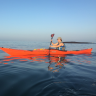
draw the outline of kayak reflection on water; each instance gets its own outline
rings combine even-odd
[[[50,55],[52,56],[44,55],[39,55],[41,56],[35,55],[25,55],[27,56],[23,55],[25,56],[21,56],[17,55],[19,56],[3,56],[6,58],[3,58],[0,62],[0,63],[5,64],[7,64],[11,62],[12,63],[14,63],[14,60],[24,61],[37,62],[42,62],[49,63],[48,70],[51,71],[56,72],[56,70],[54,70],[54,68],[49,66],[54,65],[54,67],[59,67],[57,70],[57,71],[62,68],[64,65],[64,64],[67,65],[64,63],[68,62],[65,58],[66,56],[65,55],[61,55],[61,58],[60,55]],[[50,62],[47,62],[48,61]]]
[[[6,64],[10,63],[8,64],[15,63],[15,59],[17,62],[19,59],[19,62],[26,62],[26,61],[31,63],[34,62],[42,62],[50,64],[48,66],[48,70],[52,72],[59,72],[60,69],[65,68],[65,64],[66,65],[70,62],[71,63],[82,64],[83,63],[87,64],[91,64],[91,61],[89,61],[89,58],[93,58],[91,57],[90,57],[89,53],[87,57],[87,55],[79,56],[79,55],[75,57],[77,58],[73,59],[72,60],[72,56],[67,57],[67,59],[65,59],[66,55],[49,55],[51,56],[45,55],[26,55],[22,56],[24,55],[20,56],[19,55],[17,56],[3,56],[6,57],[0,60],[0,64]]]

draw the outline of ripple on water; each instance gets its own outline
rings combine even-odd
[[[27,58],[13,57],[7,58],[9,57],[0,58],[0,96],[96,96],[96,70],[96,63],[95,65],[96,59],[96,54],[91,53],[94,55],[70,55],[66,56],[64,62],[60,63],[62,64],[57,63],[56,58],[53,57],[49,59],[48,57],[37,57]]]

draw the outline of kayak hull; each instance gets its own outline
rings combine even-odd
[[[28,50],[22,50],[16,49],[6,48],[0,47],[0,49],[8,54],[13,56],[16,55],[60,55],[73,54],[91,54],[91,52],[93,48],[86,49],[80,50],[76,51],[78,50],[63,51],[58,50],[54,49],[49,49],[51,50],[47,49],[42,49],[30,50],[32,51]]]

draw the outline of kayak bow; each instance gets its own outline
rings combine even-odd
[[[22,50],[16,49],[6,48],[0,47],[0,49],[8,54],[13,56],[14,55],[49,55],[49,49],[40,49],[30,50],[32,51],[28,50]],[[54,49],[50,49],[50,55],[60,55],[73,54],[91,54],[91,52],[93,48],[88,48],[90,49],[77,50],[63,51]]]

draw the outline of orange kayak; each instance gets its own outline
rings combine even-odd
[[[13,56],[16,55],[50,55],[48,54],[53,55],[60,55],[73,54],[91,54],[91,52],[93,48],[86,49],[78,50],[76,50],[64,51],[53,49],[48,50],[50,49],[42,49],[28,50],[24,50],[16,49],[6,48],[0,47],[0,49],[8,54]]]

